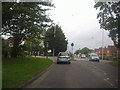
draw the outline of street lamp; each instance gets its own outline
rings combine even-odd
[[[71,43],[72,49],[72,59],[74,59],[73,50],[74,43]]]
[[[21,0],[16,0],[17,3],[21,2],[19,1]]]
[[[55,24],[54,29],[54,38],[55,38],[56,26]],[[53,48],[53,57],[54,55],[54,46]]]
[[[103,60],[104,48],[103,49],[104,43],[104,29],[102,29],[102,60]],[[104,15],[104,13],[102,19],[103,17],[103,23],[105,23],[104,17],[105,19]],[[103,27],[104,26],[100,27],[103,28]]]
[[[118,60],[118,55],[119,51],[117,49],[117,62]]]
[[[103,61],[104,49],[104,47],[103,49],[104,45],[104,29],[102,29],[102,59]]]
[[[47,41],[46,48],[46,58],[48,58],[48,43]]]
[[[56,24],[54,27],[54,39],[56,37],[55,33],[56,33]],[[55,49],[53,47],[53,57],[54,55]],[[57,25],[59,25],[59,21],[58,24]]]

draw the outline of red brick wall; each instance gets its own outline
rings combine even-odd
[[[120,56],[120,51],[118,51],[118,50],[115,46],[111,46],[109,45],[108,47],[104,47],[103,50],[104,51],[103,55],[108,56],[118,56],[116,55]],[[98,54],[96,55],[100,56],[102,55],[102,48],[101,47],[98,49],[96,49],[91,52]]]

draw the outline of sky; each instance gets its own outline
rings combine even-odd
[[[68,40],[68,50],[72,51],[71,43],[74,43],[73,51],[75,51],[79,49],[79,48],[82,49],[83,47],[87,47],[91,49],[93,49],[98,48],[102,46],[102,29],[100,29],[100,26],[97,18],[97,11],[94,7],[95,2],[93,1],[95,0],[52,0],[56,8],[52,8],[54,9],[50,11],[50,18],[55,21],[53,22],[60,25],[65,35],[67,40]],[[112,40],[108,37],[109,32],[104,30],[104,44],[103,46],[113,45],[113,44]]]

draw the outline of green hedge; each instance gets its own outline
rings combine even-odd
[[[120,61],[110,61],[112,62],[107,62],[110,64],[114,66],[120,67]]]
[[[120,60],[120,56],[116,57],[118,56],[103,56],[103,59],[108,60],[115,60],[116,62],[117,59]],[[100,58],[102,58],[101,56]]]

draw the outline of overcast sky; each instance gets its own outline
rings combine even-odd
[[[52,18],[56,24],[57,23],[59,22],[59,24],[61,27],[65,35],[68,40],[69,44],[68,45],[68,49],[71,50],[71,44],[73,41],[74,45],[74,51],[79,49],[80,48],[87,47],[91,49],[93,49],[98,48],[102,46],[102,29],[101,31],[99,23],[96,17],[97,16],[97,12],[95,8],[93,8],[94,4],[95,4],[94,0],[52,0],[56,8],[52,8],[54,9],[50,11],[51,16],[51,20]],[[114,45],[113,44],[112,40],[108,37],[109,32],[108,31],[104,31],[104,46],[110,45]]]

